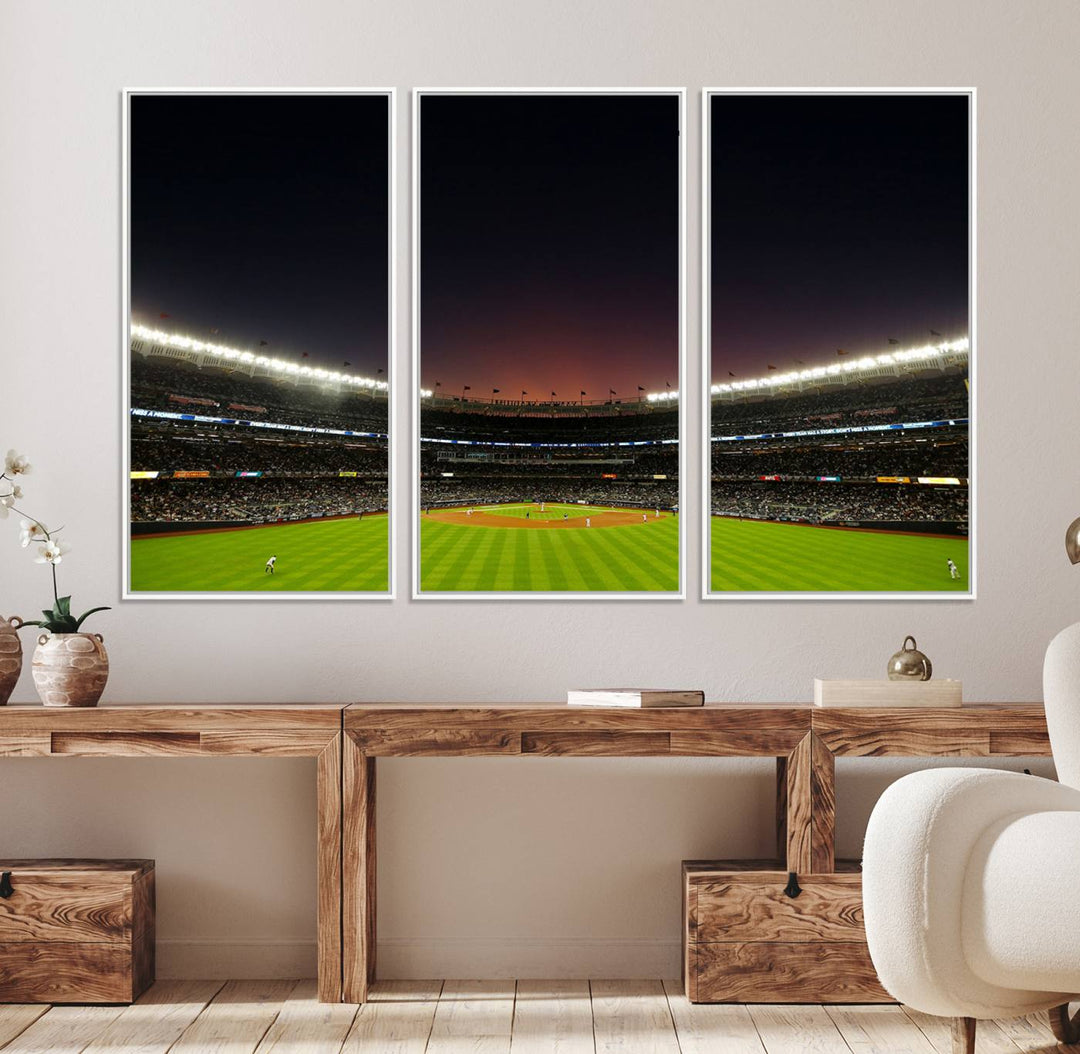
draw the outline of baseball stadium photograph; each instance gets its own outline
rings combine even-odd
[[[680,540],[681,190],[682,92],[420,92],[416,94],[414,169],[417,200],[414,365],[419,387],[414,588],[415,596],[681,596]]]
[[[387,92],[131,93],[128,128],[130,354],[128,363],[129,545],[125,596],[294,597],[305,595],[390,595],[389,493],[391,98]]]
[[[970,94],[959,90],[927,92],[707,93],[706,323],[709,442],[705,495],[707,596],[964,597],[974,596],[970,537],[971,449],[971,203]]]

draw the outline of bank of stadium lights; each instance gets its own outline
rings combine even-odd
[[[317,367],[296,364],[285,360],[196,339],[133,323],[131,327],[131,337],[146,340],[159,345],[213,356],[223,360],[263,368],[283,375],[310,378],[317,380],[380,391],[388,391],[388,383],[384,381]]]
[[[762,377],[711,385],[710,392],[714,394],[769,388],[801,381],[817,380],[839,375],[937,358],[947,355],[969,351],[969,341],[966,337],[953,341],[894,351],[796,371],[772,373]]]

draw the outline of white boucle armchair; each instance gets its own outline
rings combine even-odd
[[[1019,773],[970,769],[939,769],[907,775],[888,788],[874,808],[867,830],[863,860],[863,897],[868,947],[882,984],[898,1000],[926,1013],[954,1018],[953,1045],[955,1054],[973,1053],[976,1019],[1013,1017],[1048,1008],[1056,1038],[1065,1043],[1080,1042],[1080,1014],[1070,1020],[1068,1002],[1080,996],[1080,627],[1079,623],[1058,634],[1047,651],[1044,668],[1044,697],[1051,744],[1060,783]]]

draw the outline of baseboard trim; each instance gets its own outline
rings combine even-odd
[[[672,977],[680,974],[681,948],[680,940],[623,938],[448,937],[444,938],[409,937],[379,939],[377,946],[377,973],[381,978],[424,979],[435,977],[533,978],[611,978]],[[276,979],[315,976],[317,959],[314,939],[246,938],[168,938],[157,941],[157,976],[162,979],[226,978]]]
[[[382,977],[402,979],[421,979],[433,977],[535,978],[578,978],[601,977],[613,979],[680,976],[681,944],[677,939],[600,938],[557,937],[553,938],[516,937],[498,938],[463,937],[421,938],[388,938],[378,941],[376,955],[377,974]]]
[[[317,971],[316,941],[311,939],[249,938],[192,938],[170,939],[158,939],[156,946],[156,974],[159,979],[222,979],[239,978],[263,980],[314,977]]]

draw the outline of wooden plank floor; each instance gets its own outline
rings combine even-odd
[[[379,982],[366,1006],[317,1003],[315,981],[297,981],[161,981],[131,1007],[59,1007],[0,1005],[0,1053],[5,1054],[376,1054],[894,1054],[951,1054],[948,1023],[898,1006],[690,1005],[675,981],[482,981],[468,980]],[[979,1023],[978,1054],[1058,1053],[1044,1014],[1008,1021]]]

